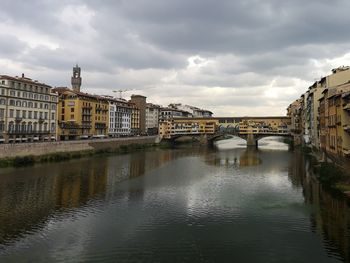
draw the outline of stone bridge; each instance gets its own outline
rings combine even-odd
[[[247,146],[258,146],[258,141],[264,137],[275,136],[290,137],[291,133],[289,128],[290,124],[290,118],[285,116],[281,117],[253,117],[231,118],[182,118],[170,120],[160,124],[159,134],[162,139],[166,139],[174,142],[182,137],[188,137],[197,138],[202,143],[212,143],[216,140],[224,139],[228,137],[239,137],[247,141]]]

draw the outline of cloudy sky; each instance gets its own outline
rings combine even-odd
[[[82,67],[83,91],[99,94],[113,94],[112,90],[131,89],[123,95],[127,98],[132,94],[142,94],[148,97],[148,101],[164,105],[174,102],[181,102],[212,110],[216,116],[284,115],[286,107],[317,79],[330,73],[330,69],[343,65],[350,65],[350,36],[349,32],[350,18],[350,1],[346,0],[141,0],[59,0],[0,0],[0,74],[17,75],[23,74],[53,86],[70,86],[73,65],[77,63]]]

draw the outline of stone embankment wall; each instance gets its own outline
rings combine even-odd
[[[75,152],[93,150],[98,150],[110,148],[111,149],[116,149],[123,145],[140,144],[153,144],[159,142],[158,136],[148,136],[146,137],[116,138],[112,139],[103,139],[87,140],[71,141],[49,142],[28,143],[12,144],[0,144],[0,159],[7,158],[11,158],[15,157],[32,155],[37,156],[48,154],[67,152]]]

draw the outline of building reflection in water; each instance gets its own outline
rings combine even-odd
[[[87,160],[75,162],[50,164],[41,166],[21,169],[11,169],[3,170],[0,176],[0,244],[3,244],[23,234],[38,230],[44,226],[46,221],[55,214],[58,210],[64,211],[85,205],[88,201],[98,196],[106,191],[107,173],[106,159],[102,159],[92,162]]]
[[[217,153],[206,156],[206,163],[210,165],[230,167],[230,166],[235,167],[256,166],[262,164],[262,160],[260,157],[261,151],[260,151],[254,147],[249,147],[247,148],[241,148],[222,151]]]
[[[347,198],[339,194],[323,188],[316,179],[316,176],[310,166],[310,163],[301,152],[295,151],[290,160],[289,176],[293,184],[298,187],[302,186],[305,202],[313,206],[314,209],[310,219],[314,231],[323,239],[326,245],[327,243],[328,253],[333,255],[340,252],[345,262],[350,262],[350,210]]]
[[[288,175],[292,184],[297,188],[302,188],[305,202],[315,207],[310,218],[313,229],[327,244],[327,248],[332,247],[340,251],[346,261],[350,261],[349,251],[350,215],[350,210],[345,198],[334,195],[322,188],[315,179],[308,161],[298,151],[281,154],[275,151],[240,148],[230,150],[216,151],[200,148],[192,148],[190,149],[162,150],[88,159],[61,163],[50,164],[20,169],[6,169],[0,170],[0,247],[17,240],[29,233],[37,232],[45,226],[50,218],[83,206],[88,206],[95,200],[111,200],[119,194],[128,195],[127,198],[143,198],[143,188],[132,188],[132,184],[127,183],[125,191],[120,191],[119,184],[123,181],[132,181],[176,159],[188,156],[199,156],[204,159],[206,164],[217,166],[250,169],[256,169],[267,174],[275,169],[276,163],[283,167],[289,167]]]

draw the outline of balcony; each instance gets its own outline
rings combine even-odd
[[[40,117],[38,120],[39,123],[42,123],[46,120],[44,118]]]
[[[81,108],[91,110],[92,108],[92,106],[84,106]]]
[[[23,118],[19,117],[15,117],[15,121],[17,122],[21,122]]]
[[[12,135],[39,135],[50,134],[50,131],[42,131],[26,130],[24,131],[20,130],[11,130],[7,132],[7,134]]]

